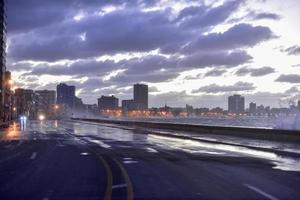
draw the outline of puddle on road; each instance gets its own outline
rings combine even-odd
[[[157,150],[153,148],[147,147],[146,150],[151,153],[158,153],[158,151]]]
[[[95,139],[91,140],[88,141],[95,143],[96,143],[102,147],[105,148],[111,148],[111,146],[99,140],[93,140]]]
[[[246,147],[242,147],[230,145],[220,144],[215,144],[198,141],[193,141],[193,140],[173,138],[161,136],[153,135],[150,134],[148,137],[148,141],[154,145],[157,145],[165,149],[170,149],[184,151],[190,153],[201,154],[205,153],[206,154],[211,154],[223,156],[248,156],[267,160],[276,165],[273,169],[278,169],[288,171],[300,171],[300,159],[290,157],[286,157],[280,156],[274,153],[270,152],[263,151],[250,149]]]
[[[87,152],[83,152],[79,154],[81,155],[86,156],[91,154]]]
[[[130,160],[126,160],[122,162],[125,164],[133,164],[138,163],[138,161]]]

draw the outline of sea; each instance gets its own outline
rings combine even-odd
[[[227,116],[217,117],[208,117],[204,116],[194,117],[120,117],[116,118],[110,117],[110,119],[137,121],[160,122],[182,124],[208,125],[215,126],[220,126],[243,127],[251,127],[258,128],[277,129],[300,130],[300,115],[295,115],[293,116],[279,116],[275,117],[263,116],[245,116],[231,117]]]

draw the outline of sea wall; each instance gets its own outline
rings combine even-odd
[[[196,133],[217,135],[232,136],[238,137],[255,139],[276,141],[287,142],[300,143],[300,131],[289,130],[271,129],[241,127],[219,126],[198,125],[186,124],[164,123],[155,122],[129,121],[106,119],[97,119],[75,118],[71,118],[74,120],[79,120],[83,121],[100,123],[111,124],[133,127],[141,128],[162,129],[178,131],[184,131]]]

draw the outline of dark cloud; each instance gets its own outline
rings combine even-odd
[[[277,20],[281,19],[281,16],[275,13],[263,12],[259,13],[255,13],[253,16],[253,19],[258,20],[264,19]]]
[[[245,51],[235,51],[229,52],[223,51],[219,51],[215,52],[214,51],[210,52],[202,52],[187,56],[180,62],[179,66],[183,66],[187,68],[199,68],[215,66],[223,66],[232,67],[240,65],[251,61],[252,57]]]
[[[32,30],[43,27],[59,23],[65,20],[72,18],[77,15],[79,11],[89,12],[93,13],[101,11],[105,6],[114,6],[135,7],[139,7],[141,8],[150,6],[154,6],[159,0],[113,0],[106,1],[92,0],[85,1],[79,0],[37,0],[9,0],[7,1],[8,29],[11,32],[18,32]]]
[[[292,46],[281,51],[288,53],[286,54],[290,55],[300,55],[300,46],[299,45],[295,45],[293,46]]]
[[[119,66],[122,66],[123,61],[118,62],[118,65],[115,61],[109,60],[101,61],[97,61],[89,59],[85,60],[82,60],[75,62],[69,66],[63,65],[54,65],[50,66],[50,65],[46,63],[35,66],[30,73],[25,74],[25,75],[29,74],[40,75],[46,74],[51,75],[64,75],[77,76],[102,75],[102,76],[109,72],[113,71],[114,70]]]
[[[202,28],[213,26],[223,22],[235,11],[238,9],[241,4],[242,1],[234,0],[236,1],[228,1],[224,3],[224,4],[217,7],[195,6],[193,6],[183,9],[180,13],[177,19],[177,21],[179,21],[181,27],[184,28],[193,28],[191,29],[199,28],[204,29]]]
[[[98,56],[105,54],[110,54],[130,52],[146,52],[160,48],[163,48],[178,43],[183,44],[192,34],[171,23],[168,18],[169,12],[165,11],[142,12],[138,10],[118,10],[102,16],[97,15],[87,17],[78,22],[71,20],[64,22],[60,24],[47,27],[25,34],[18,34],[10,38],[12,44],[8,50],[10,57],[16,60],[35,60],[54,61],[64,59],[74,59]],[[81,35],[85,36],[84,40],[81,39]]]
[[[41,20],[44,25],[36,29],[32,27],[28,27],[31,31],[20,34],[12,34],[10,37],[11,44],[8,50],[10,59],[19,60],[57,61],[63,59],[72,59],[85,58],[99,56],[106,54],[111,54],[133,52],[147,52],[152,50],[159,49],[165,53],[174,53],[191,40],[202,34],[205,30],[195,32],[198,25],[202,26],[215,25],[223,21],[240,6],[240,1],[229,1],[218,7],[202,6],[205,12],[197,12],[203,22],[199,22],[191,29],[182,28],[182,24],[186,23],[186,18],[195,17],[194,8],[185,8],[179,15],[179,21],[174,21],[170,20],[171,10],[168,8],[158,11],[151,11],[145,12],[136,8],[124,8],[102,15],[90,14],[79,21],[74,21],[73,16],[81,10],[75,9],[68,12],[69,0],[65,3],[54,4],[49,5],[49,12],[53,11],[54,13],[45,14],[47,18],[46,23],[43,17],[45,16],[38,11],[37,15],[42,15],[35,21]],[[203,42],[203,49],[215,49],[219,47],[215,44],[220,42],[226,49],[253,46],[258,43],[271,37],[271,31],[266,27],[253,27],[250,25],[243,24],[233,27],[223,34],[210,34],[207,36],[201,36],[196,44]],[[94,8],[94,12],[96,12],[96,6],[94,1],[85,4],[75,1],[71,6],[83,7],[83,11]],[[35,24],[28,22],[12,22],[12,26],[17,23],[22,24]],[[43,9],[48,6],[42,7],[38,2],[36,10]],[[61,18],[59,14],[54,14],[60,10],[64,14]],[[123,5],[125,1],[120,0],[115,2]],[[242,38],[230,39],[237,34]],[[138,1],[134,3],[140,4],[144,1]],[[252,35],[242,36],[249,32]]]
[[[271,67],[252,68],[246,67],[244,67],[237,70],[235,74],[239,76],[243,76],[248,75],[256,77],[260,76],[264,76],[275,72],[275,69]]]
[[[292,87],[284,92],[286,93],[284,94],[290,94],[288,95],[295,94],[299,94],[300,92],[300,88],[296,86],[294,86]]]
[[[250,12],[243,16],[238,18],[234,18],[229,20],[230,23],[238,23],[242,21],[248,20],[252,21],[259,20],[274,20],[276,21],[281,19],[281,16],[275,13],[259,11],[250,11]]]
[[[275,37],[271,30],[267,27],[261,26],[253,26],[249,24],[239,24],[232,27],[223,33],[214,33],[202,36],[195,41],[191,43],[187,46],[183,48],[183,52],[189,53],[201,50],[202,51],[213,50],[217,51],[218,50],[234,49],[246,47],[252,47],[263,41],[265,41]]]
[[[300,83],[300,75],[296,74],[283,74],[279,76],[276,80],[277,82],[281,82],[294,83]]]
[[[235,51],[230,53],[226,52],[198,53],[184,58],[180,58],[176,56],[167,57],[158,55],[151,55],[138,58],[134,58],[127,60],[121,60],[117,62],[112,60],[98,61],[91,59],[82,60],[76,61],[68,66],[62,65],[50,65],[46,63],[38,65],[32,68],[30,72],[24,74],[23,76],[30,75],[40,75],[44,74],[55,75],[68,75],[76,77],[88,77],[97,75],[102,77],[116,70],[123,70],[123,72],[114,77],[112,77],[110,81],[118,83],[131,83],[143,81],[146,82],[161,82],[171,80],[177,77],[180,72],[190,69],[218,66],[232,67],[249,62],[253,58],[244,51]],[[210,73],[219,73],[222,71],[216,71]]]
[[[200,93],[198,92],[207,93],[215,93],[232,92],[249,91],[254,90],[256,87],[252,84],[254,83],[242,82],[238,82],[233,85],[221,85],[213,84],[201,87],[199,89],[191,91],[193,92],[191,93]]]
[[[207,72],[206,72],[204,76],[206,77],[211,76],[215,77],[220,76],[227,72],[225,69],[213,69],[211,70]]]
[[[128,85],[138,82],[146,82],[155,83],[162,82],[166,82],[170,81],[178,76],[179,74],[178,72],[169,70],[170,71],[154,71],[146,73],[134,74],[126,73],[126,72],[121,74],[118,76],[114,77],[110,80],[109,81],[113,83],[120,84],[130,84]]]

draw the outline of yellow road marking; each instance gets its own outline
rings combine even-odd
[[[131,181],[128,174],[126,170],[120,162],[113,158],[114,162],[118,165],[121,170],[122,173],[125,180],[125,182],[127,186],[127,200],[133,200],[133,189]]]
[[[105,168],[107,175],[107,186],[104,198],[104,200],[111,200],[112,192],[112,185],[113,181],[112,172],[108,164],[102,156],[97,153],[96,154],[103,164]]]

